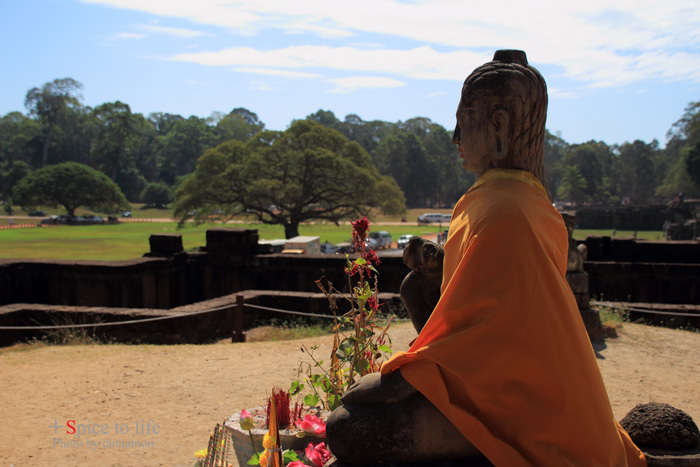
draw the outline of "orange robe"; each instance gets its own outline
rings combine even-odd
[[[427,323],[408,351],[397,353],[382,366],[381,372],[386,374],[399,368],[404,378],[425,396],[496,466],[594,466],[646,465],[645,457],[615,420],[593,350],[571,290],[565,278],[568,247],[567,233],[562,217],[552,205],[543,187],[531,173],[517,170],[493,169],[484,174],[455,206],[446,244],[441,298]]]

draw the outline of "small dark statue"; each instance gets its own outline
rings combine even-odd
[[[440,298],[444,252],[441,246],[420,237],[412,237],[403,252],[403,261],[412,271],[407,274],[402,283],[400,289],[401,298],[408,312],[416,331],[420,333]]]

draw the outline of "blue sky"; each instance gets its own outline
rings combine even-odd
[[[240,106],[257,113],[268,129],[283,130],[293,121],[321,109],[333,111],[341,120],[351,112],[366,120],[400,121],[419,116],[427,117],[451,130],[463,79],[477,66],[489,60],[497,48],[519,48],[527,52],[530,63],[539,69],[549,85],[548,129],[573,144],[596,139],[613,145],[638,139],[648,142],[655,138],[664,146],[667,132],[691,101],[700,101],[700,9],[696,0],[571,1],[369,0],[1,0],[0,9],[0,114],[25,110],[24,99],[28,90],[58,78],[70,77],[84,84],[83,103],[90,106],[120,100],[139,113],[165,112],[206,117],[217,111],[226,113]]]

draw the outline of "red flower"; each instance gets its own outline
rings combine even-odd
[[[321,442],[314,446],[313,443],[309,443],[305,450],[305,454],[307,459],[316,467],[321,467],[331,458],[332,454],[326,447],[325,443]]]
[[[378,309],[381,305],[376,297],[376,296],[373,295],[368,298],[367,303],[370,309],[373,310],[378,310]]]
[[[353,241],[355,245],[356,249],[360,249],[363,245],[368,233],[370,229],[370,225],[369,221],[366,216],[355,221],[351,222],[353,231],[352,232]]]
[[[312,467],[314,466],[309,466],[302,461],[293,461],[293,462],[288,463],[286,467]]]
[[[375,250],[371,249],[368,249],[363,256],[363,257],[367,262],[369,264],[379,264],[380,262]]]
[[[313,434],[320,437],[325,437],[326,428],[326,424],[321,419],[314,415],[307,414],[303,421],[296,421],[296,426],[302,430],[307,433]]]

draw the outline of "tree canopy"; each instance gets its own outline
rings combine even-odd
[[[62,204],[69,216],[74,216],[76,208],[82,206],[103,212],[112,212],[122,209],[128,209],[129,204],[117,185],[104,174],[85,165],[73,162],[68,162],[60,164],[51,165],[35,171],[26,176],[15,185],[13,192],[14,203],[22,206],[28,210],[37,206],[46,206],[55,207]]]
[[[379,209],[388,214],[401,215],[405,210],[405,199],[393,179],[379,174],[365,150],[359,144],[350,141],[341,134],[316,122],[301,120],[295,122],[284,132],[262,131],[247,143],[231,140],[205,152],[198,160],[196,171],[182,183],[176,193],[175,214],[181,224],[192,218],[199,222],[215,217],[224,220],[243,213],[249,213],[263,223],[284,225],[286,238],[297,236],[299,223],[311,220],[325,220],[334,222],[368,214],[373,209]]]
[[[13,185],[24,175],[42,167],[70,161],[88,165],[107,174],[130,201],[138,202],[147,184],[163,182],[173,189],[194,172],[198,158],[209,149],[233,140],[240,142],[242,147],[269,162],[282,143],[277,143],[273,152],[267,153],[278,139],[289,139],[287,132],[265,131],[265,125],[252,110],[238,107],[228,112],[214,112],[206,118],[157,112],[144,116],[131,110],[127,103],[117,101],[97,105],[94,109],[81,103],[80,91],[82,84],[70,78],[63,78],[29,89],[25,99],[26,114],[15,111],[0,117],[0,192],[3,199],[9,199]],[[656,142],[635,141],[612,146],[598,140],[569,145],[560,134],[546,132],[544,154],[546,181],[553,200],[575,196],[581,202],[617,202],[624,198],[634,203],[664,202],[682,191],[690,198],[700,196],[700,182],[693,182],[690,175],[699,170],[697,147],[700,142],[700,102],[691,102],[669,131],[665,149]],[[406,195],[408,207],[450,208],[477,178],[464,169],[451,136],[453,132],[422,116],[396,122],[376,120],[366,121],[354,113],[338,119],[330,110],[319,110],[304,119],[336,131],[361,147],[382,176],[392,177],[394,181],[381,180],[391,192],[397,186]],[[576,168],[585,185],[567,168]]]
[[[145,204],[153,206],[158,209],[164,209],[172,200],[172,193],[169,187],[165,183],[159,182],[161,183],[152,182],[145,187],[141,195],[141,199]]]
[[[48,150],[52,137],[53,130],[59,121],[64,118],[69,108],[79,106],[79,95],[74,94],[84,86],[71,78],[64,78],[62,79],[57,79],[52,82],[44,84],[40,89],[36,87],[29,90],[26,96],[25,105],[32,115],[37,117],[44,127],[44,139],[42,151],[42,167],[48,163]]]

